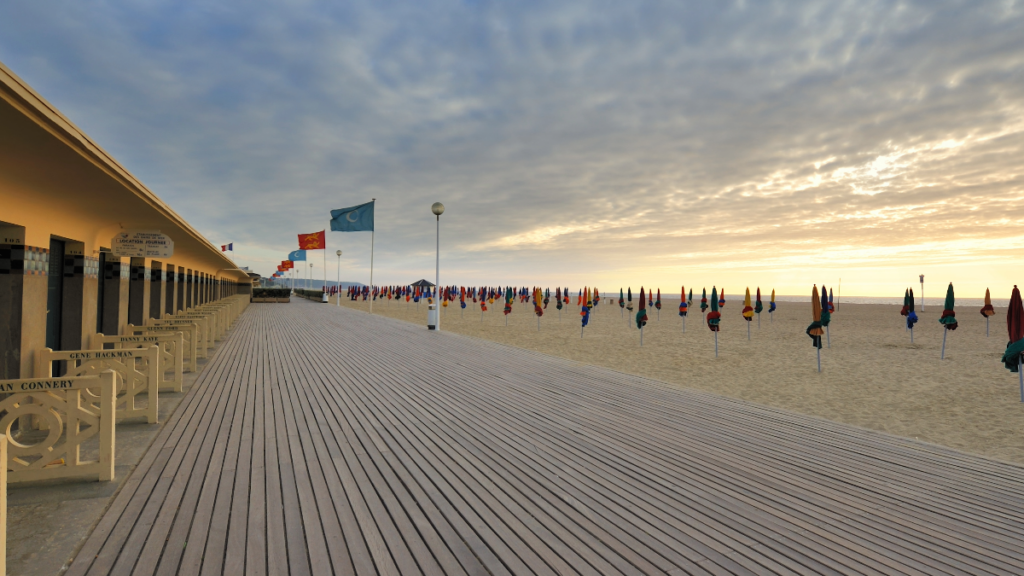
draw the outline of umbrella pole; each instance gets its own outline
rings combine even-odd
[[[540,331],[540,315],[539,317],[538,315],[537,320],[538,331]]]
[[[820,351],[821,350],[820,345],[816,347],[817,351],[817,366],[819,374],[821,372]]]
[[[1021,401],[1024,404],[1024,355],[1018,355],[1018,373],[1020,381]]]
[[[757,314],[758,324],[758,328],[760,328],[760,314]]]
[[[682,323],[682,332],[685,333],[686,322],[686,318],[687,317],[683,316]]]
[[[749,320],[747,323],[748,333],[748,341],[750,341],[751,337],[750,331],[751,329]]]
[[[829,349],[831,348],[830,341],[830,337],[829,328],[827,325],[826,328],[827,344]]]
[[[643,333],[644,335],[643,327],[641,327],[640,332],[640,345],[642,348],[643,344]]]
[[[718,333],[719,332],[715,331],[715,353],[716,359],[718,356]]]
[[[660,321],[660,309],[658,309],[657,312],[657,321],[661,322]]]
[[[943,335],[943,341],[941,354],[940,359],[944,359],[944,353],[946,342],[946,338],[948,331],[949,330],[944,330]]]
[[[989,318],[990,317],[986,316],[986,337],[989,337]]]
[[[910,340],[912,344],[914,342],[913,329],[910,329]]]
[[[584,328],[582,325],[581,328],[581,340],[583,337]]]

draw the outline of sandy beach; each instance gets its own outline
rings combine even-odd
[[[811,317],[809,298],[807,305],[781,301],[772,321],[766,311],[751,323],[749,341],[740,301],[729,301],[723,311],[718,358],[714,356],[714,334],[703,325],[699,308],[692,305],[684,334],[676,300],[664,299],[660,320],[652,309],[642,345],[636,325],[606,298],[593,315],[581,340],[579,312],[574,305],[560,314],[551,303],[538,325],[531,304],[515,303],[506,327],[500,304],[490,305],[481,319],[479,304],[468,303],[463,315],[456,303],[443,313],[441,329],[656,379],[685,388],[693,388],[937,444],[1024,465],[1024,404],[1020,403],[1017,377],[998,362],[1006,343],[1005,308],[997,308],[986,339],[984,319],[975,308],[957,310],[959,328],[948,335],[945,361],[940,359],[943,330],[938,322],[939,306],[920,313],[912,344],[897,305],[840,304],[830,326],[831,348],[822,349],[822,373],[816,371],[815,351],[804,331]],[[373,313],[426,326],[426,303],[376,302]],[[342,298],[342,306],[367,312],[368,302],[352,303]]]

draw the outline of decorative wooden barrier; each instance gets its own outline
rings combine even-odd
[[[183,339],[183,352],[184,372],[198,372],[198,361],[196,347],[199,328],[195,323],[184,325],[159,325],[137,326],[130,324],[125,328],[125,336],[132,336],[176,334],[180,333]]]
[[[90,376],[5,380],[0,380],[0,390],[7,395],[0,403],[0,429],[7,437],[7,456],[1,460],[7,464],[1,467],[11,482],[19,482],[63,478],[93,478],[103,481],[114,479],[114,466],[116,375],[114,371],[106,370],[99,374]],[[96,436],[99,444],[99,460],[82,461],[80,451],[83,442]],[[11,436],[11,425],[20,419],[21,424],[34,420],[39,430],[22,430],[18,440]],[[46,437],[37,443],[21,443],[25,436],[45,433]]]
[[[67,367],[65,378],[73,378],[81,376],[96,375],[108,370],[113,370],[117,375],[115,414],[117,419],[145,416],[148,423],[156,423],[158,419],[158,394],[160,378],[159,363],[160,351],[158,345],[145,349],[108,350],[52,351],[49,347],[37,353],[36,375],[41,378],[53,379],[53,362],[64,361]],[[139,396],[144,394],[148,396],[146,406],[140,407],[137,401]],[[85,400],[94,405],[98,403],[98,397],[87,394]]]
[[[160,358],[158,370],[159,382],[159,389],[182,393],[184,364],[183,357],[184,337],[181,331],[158,334],[113,336],[106,336],[102,334],[95,334],[92,339],[92,348],[97,350],[112,349],[144,349],[155,345],[159,347],[160,353]]]
[[[152,327],[168,326],[175,327],[196,326],[195,341],[196,358],[208,358],[208,351],[212,344],[207,337],[208,331],[207,327],[209,323],[204,319],[191,319],[172,317],[162,319],[149,319],[144,327],[135,327],[136,330],[141,329],[148,329]]]
[[[165,315],[164,319],[188,319],[201,320],[205,321],[207,330],[207,339],[211,346],[215,341],[223,339],[226,328],[222,326],[223,322],[223,314],[215,310],[207,309],[193,309],[173,315]]]

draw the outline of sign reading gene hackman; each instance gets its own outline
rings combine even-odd
[[[114,257],[161,258],[168,258],[173,256],[174,250],[174,243],[168,236],[156,231],[134,230],[126,230],[117,234],[111,241],[111,252]]]

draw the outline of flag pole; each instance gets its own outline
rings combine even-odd
[[[324,273],[324,278],[323,295],[322,302],[328,302],[327,295],[327,279],[326,258],[326,254],[327,250],[326,245],[326,229],[324,232],[323,265]]]

